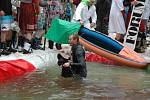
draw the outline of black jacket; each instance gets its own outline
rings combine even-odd
[[[11,0],[0,0],[0,11],[2,11],[2,9],[5,13],[5,15],[12,15],[12,7]]]
[[[71,51],[72,49],[72,60],[71,67],[73,74],[75,74],[76,76],[76,74],[80,76],[81,77],[86,77],[87,76],[87,72],[85,60],[85,52],[82,46],[82,44],[81,46],[78,42],[76,45],[72,46]]]
[[[61,76],[66,77],[71,77],[73,76],[75,78],[79,78],[79,79],[83,77],[86,77],[87,76],[87,72],[85,60],[85,52],[81,45],[78,43],[76,45],[72,46],[71,51],[72,49],[72,62],[70,64],[71,67],[63,67],[62,65],[62,69]],[[60,55],[62,54],[58,54],[57,56],[58,60],[57,64],[60,66],[69,61],[71,59],[67,59],[62,56]]]

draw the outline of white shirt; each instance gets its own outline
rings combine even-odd
[[[96,23],[97,19],[96,9],[95,5],[90,6],[89,10],[88,7],[88,6],[83,4],[82,2],[81,2],[76,9],[76,10],[73,17],[72,22],[77,22],[75,21],[82,20],[84,23],[84,27],[91,29],[90,28],[90,21],[89,20],[91,16],[91,18],[93,23]]]

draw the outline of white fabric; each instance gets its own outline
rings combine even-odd
[[[148,20],[150,15],[150,0],[146,0],[145,3],[145,7],[144,12],[142,18]]]
[[[123,0],[112,0],[112,2],[109,18],[109,26],[108,33],[114,33],[125,34],[126,32],[125,24],[123,16],[121,12],[123,9],[124,11]]]
[[[18,22],[17,21],[13,21],[15,22],[11,23],[11,30],[16,31],[18,34],[20,32],[20,28]]]
[[[54,51],[42,51],[38,50],[33,53],[27,56],[28,55],[24,56],[26,55],[22,56],[22,60],[23,59],[33,64],[35,68],[36,66],[36,69],[42,69],[46,67],[51,67],[57,64],[58,58],[57,60],[57,55],[58,53]]]
[[[96,23],[97,19],[96,8],[93,4],[88,10],[88,6],[83,4],[84,3],[80,3],[76,9],[76,10],[73,17],[72,22],[77,22],[75,21],[82,20],[84,23],[84,27],[89,28],[87,29],[91,29],[90,24],[90,20],[89,22],[90,16],[92,18],[92,22],[95,23]]]
[[[15,60],[19,59],[23,59],[29,62],[34,65],[35,68],[36,66],[36,69],[43,69],[47,67],[51,67],[56,65],[58,60],[57,57],[58,52],[53,50],[50,50],[48,47],[45,51],[41,50],[34,50],[33,53],[29,54],[27,54],[17,53],[19,52],[11,54],[7,56],[3,56],[3,54],[0,58],[0,61]]]
[[[29,50],[31,46],[32,45],[26,42],[24,44],[24,49],[28,51],[29,51]]]

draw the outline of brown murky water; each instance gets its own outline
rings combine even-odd
[[[15,79],[0,84],[0,100],[150,100],[150,74],[145,71],[145,70],[122,67],[106,65],[95,63],[87,63],[88,73],[88,75],[86,79],[82,81],[77,81],[73,79],[65,79],[61,77],[60,78],[60,73],[61,69],[56,65],[56,66],[47,67],[47,69],[39,70],[25,76],[19,77]]]

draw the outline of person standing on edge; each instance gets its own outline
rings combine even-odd
[[[125,13],[123,4],[123,0],[112,0],[111,8],[109,16],[109,21],[108,32],[108,36],[112,38],[113,39],[120,40],[118,41],[123,42],[124,36],[126,32],[125,23],[125,19],[124,17]]]
[[[145,7],[142,18],[144,22],[145,31],[146,37],[147,35],[147,25],[150,15],[150,0],[145,0]]]
[[[147,26],[150,15],[150,0],[145,0],[145,8],[143,13],[142,20],[144,23],[144,31],[143,35],[145,32],[145,37],[146,38],[142,39],[142,45],[143,49],[145,49],[147,48],[147,38],[146,40],[147,36],[148,30],[147,32],[148,28],[148,26],[147,28],[148,24]],[[144,51],[146,50],[142,50]]]
[[[139,30],[136,42],[136,45],[134,51],[139,52],[140,53],[145,52],[145,46],[144,48],[146,38],[146,34],[144,33],[145,31],[144,26],[144,22],[142,19],[139,27]],[[132,13],[133,7],[135,5],[138,3],[136,0],[124,0],[123,4],[124,4],[125,7],[129,7],[129,8],[126,21],[126,29],[128,29],[128,27]]]
[[[19,22],[19,26],[21,30],[21,34],[18,39],[18,46],[20,46],[21,47],[24,54],[29,53],[31,53],[31,44],[32,34],[35,30],[36,32],[37,27],[36,25],[38,16],[39,14],[39,0],[21,0],[20,11]]]
[[[80,22],[80,24],[89,29],[95,30],[94,29],[94,28],[96,24],[97,19],[96,8],[94,4],[95,2],[95,0],[82,0],[81,2],[76,9],[76,10],[73,17],[72,22]]]
[[[61,5],[61,0],[49,0],[51,1],[51,5],[50,3],[47,8],[48,18],[47,17],[48,21],[49,22],[45,22],[49,24],[47,24],[50,28],[50,26],[52,19],[57,18],[61,18],[61,16],[62,16],[64,11],[63,8],[62,3]],[[54,42],[50,40],[48,41],[49,43],[49,48],[52,49],[53,49],[54,43]],[[56,43],[55,45],[57,50],[58,50],[62,49],[61,44]]]
[[[10,29],[10,26],[12,22],[12,9],[11,0],[0,0],[0,37],[1,35],[0,40],[0,49],[2,49],[0,53],[0,54],[4,55],[8,55],[11,53],[8,49],[7,51],[7,41],[10,41],[11,39],[12,33]],[[6,22],[8,23],[5,23]]]
[[[96,5],[97,18],[96,27],[96,31],[103,32],[101,33],[108,34],[108,29],[109,15],[110,10],[111,6],[111,1],[113,0],[97,0]]]
[[[63,63],[62,64],[62,71],[61,75],[64,77],[74,77],[75,79],[79,79],[86,78],[87,74],[87,71],[85,59],[85,52],[82,46],[79,42],[79,38],[78,34],[72,34],[74,35],[70,35],[69,38],[69,43],[71,47],[71,58],[70,56],[71,61],[66,61]],[[58,62],[59,64],[59,59]]]
[[[65,13],[65,18],[64,19],[68,21],[71,21],[72,11],[71,4],[70,0],[66,0],[66,4]]]

